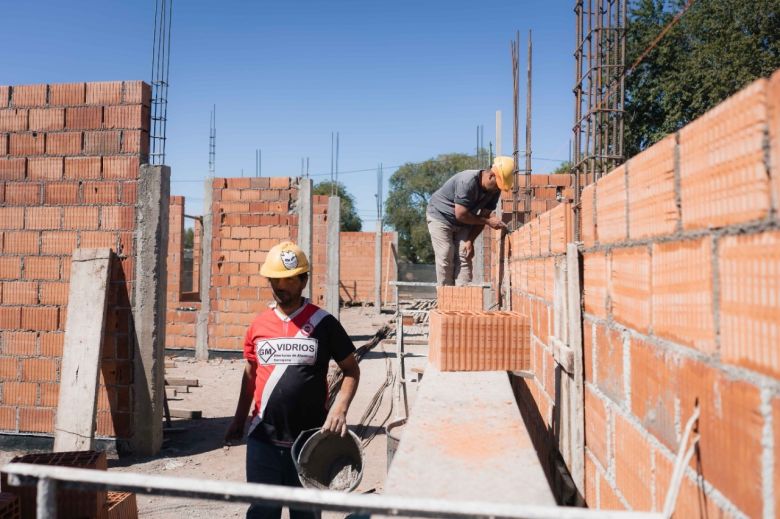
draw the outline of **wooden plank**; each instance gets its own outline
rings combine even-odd
[[[189,393],[189,386],[177,386],[167,385],[166,388],[168,390],[173,389],[177,394],[182,393]]]
[[[55,426],[54,452],[90,450],[94,449],[94,435],[96,420],[97,390],[100,366],[102,337],[104,332],[107,295],[110,272],[111,249],[76,249],[72,256],[67,317],[61,366],[61,380]]]
[[[573,460],[571,472],[575,484],[579,490],[580,499],[585,495],[585,468],[584,449],[585,445],[584,390],[583,350],[582,331],[582,289],[580,280],[581,262],[579,251],[576,243],[567,243],[567,270],[569,274],[567,278],[567,286],[569,337],[568,344],[574,354],[573,385],[571,394],[573,415],[572,420],[572,430]]]
[[[176,368],[176,363],[173,361],[166,360],[165,363],[165,367],[166,369],[171,368]]]
[[[202,411],[198,410],[189,410],[170,408],[170,415],[172,418],[193,419],[202,419]]]
[[[166,377],[165,382],[167,386],[181,386],[198,387],[199,383],[198,379],[176,378]]]

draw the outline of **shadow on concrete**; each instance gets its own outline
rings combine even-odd
[[[233,418],[232,416],[215,418],[205,418],[194,420],[172,420],[172,427],[179,429],[184,429],[177,432],[166,432],[164,428],[164,441],[162,449],[156,456],[145,458],[123,457],[109,460],[109,467],[124,467],[155,459],[187,457],[207,452],[223,449],[224,445],[224,436]]]

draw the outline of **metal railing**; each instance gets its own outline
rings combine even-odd
[[[472,501],[461,501],[385,495],[351,494],[336,491],[307,489],[271,485],[170,477],[145,474],[111,472],[76,468],[18,463],[9,463],[2,470],[9,475],[9,483],[15,486],[37,484],[37,518],[42,519],[57,519],[56,493],[58,485],[85,490],[119,490],[152,495],[162,495],[232,502],[257,503],[311,510],[319,509],[364,514],[379,514],[391,516],[441,517],[446,518],[545,519],[663,519],[662,513],[595,510],[581,508],[553,507]]]

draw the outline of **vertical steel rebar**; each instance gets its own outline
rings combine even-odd
[[[209,144],[209,175],[212,179],[215,175],[215,152],[216,130],[216,110],[214,104],[211,114],[210,121]]]
[[[156,0],[155,7],[152,59],[152,74],[151,83],[152,89],[151,112],[150,153],[149,159],[152,164],[164,164],[167,122],[167,97],[169,85],[170,65],[170,53],[172,18],[172,0]]]
[[[515,40],[511,44],[512,67],[513,83],[513,158],[515,167],[513,173],[512,204],[512,220],[511,231],[517,230],[518,196],[519,188],[518,184],[519,176],[519,170],[518,166],[519,160],[519,31],[517,31]]]
[[[532,33],[530,29],[528,35],[527,82],[526,109],[526,121],[525,166],[525,188],[524,213],[523,224],[527,223],[530,219],[531,215],[531,159],[532,147],[531,149],[532,113],[531,98],[532,92]]]

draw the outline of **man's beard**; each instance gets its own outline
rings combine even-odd
[[[295,298],[290,292],[278,289],[274,290],[272,289],[274,299],[278,304],[282,306],[286,306],[293,302]]]

